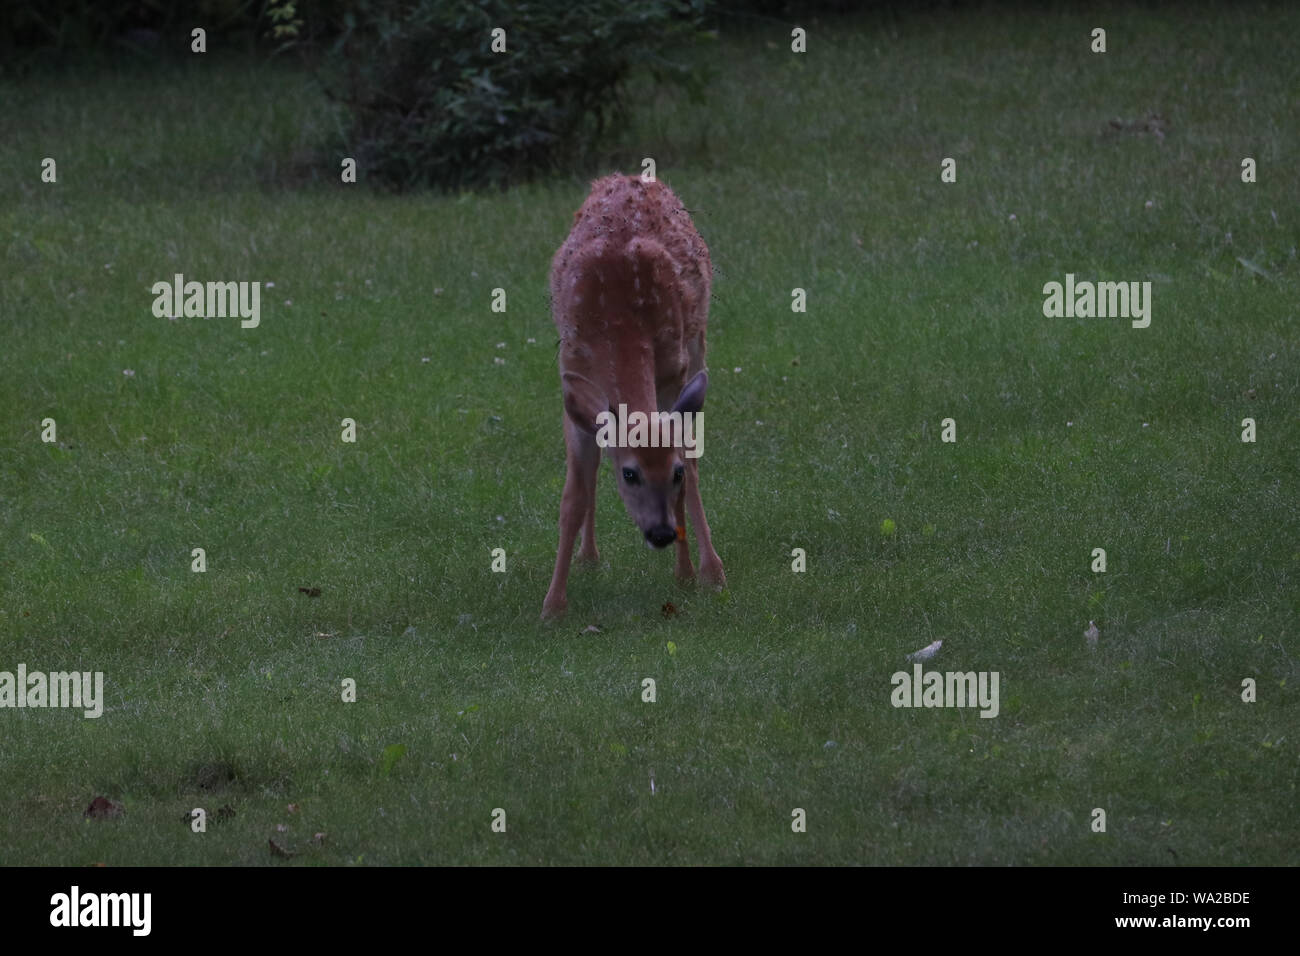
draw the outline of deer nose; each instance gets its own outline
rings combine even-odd
[[[662,548],[673,542],[676,537],[675,531],[670,527],[666,525],[662,525],[651,528],[645,532],[645,538],[654,548]]]

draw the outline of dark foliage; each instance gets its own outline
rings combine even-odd
[[[513,182],[550,168],[571,155],[619,114],[626,81],[633,70],[644,66],[657,80],[683,83],[699,92],[699,77],[672,61],[674,52],[698,37],[704,0],[572,0],[568,2],[509,3],[498,0],[360,0],[345,15],[325,67],[326,87],[347,109],[350,122],[345,148],[356,157],[364,174],[396,189],[427,185],[453,189]],[[505,52],[493,51],[494,29],[504,30]]]

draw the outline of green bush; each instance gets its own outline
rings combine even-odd
[[[634,68],[645,67],[658,79],[684,83],[698,93],[701,80],[671,59],[672,52],[698,37],[707,0],[574,0],[570,2],[509,3],[498,0],[361,0],[345,15],[325,67],[326,87],[347,108],[350,123],[344,146],[366,175],[394,188],[430,185],[451,189],[513,182],[552,167],[591,140],[620,110],[623,85]],[[492,51],[494,28],[505,30],[505,52]]]

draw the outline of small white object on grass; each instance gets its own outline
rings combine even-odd
[[[923,648],[905,656],[908,661],[917,661],[926,660],[932,657],[938,652],[942,645],[943,640],[937,640]]]
[[[1090,620],[1088,630],[1084,632],[1084,635],[1091,647],[1095,647],[1100,633],[1094,621]]]

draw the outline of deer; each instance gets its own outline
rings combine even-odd
[[[575,542],[582,533],[577,559],[592,565],[599,562],[594,529],[597,476],[602,455],[610,459],[619,494],[628,513],[652,550],[676,544],[675,577],[684,584],[695,579],[686,534],[686,514],[690,519],[698,550],[701,583],[717,591],[726,586],[725,570],[713,544],[699,489],[698,458],[689,455],[681,442],[632,447],[597,440],[603,424],[622,411],[689,415],[698,421],[708,387],[705,337],[713,271],[709,251],[680,200],[665,183],[616,173],[596,181],[575,216],[570,233],[553,258],[550,276],[552,314],[559,336],[558,361],[562,386],[566,473],[560,506],[558,554],[541,616],[557,620],[567,611],[567,585]]]

